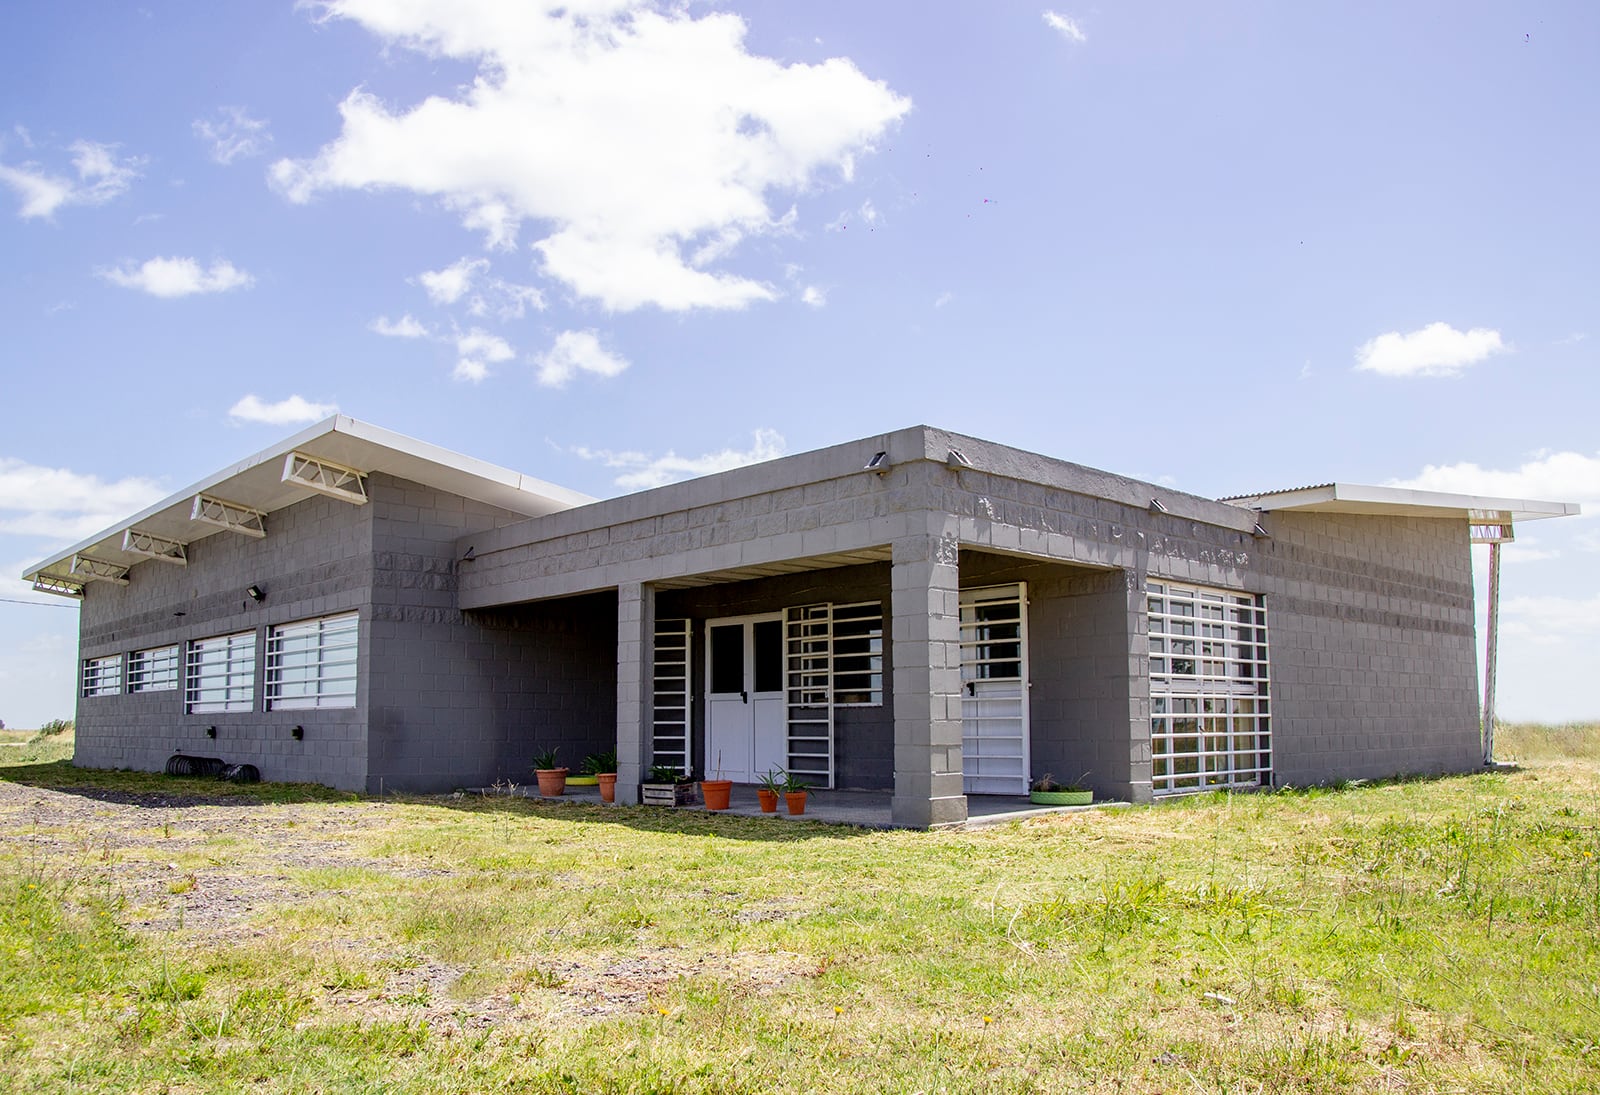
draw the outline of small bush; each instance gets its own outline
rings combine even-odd
[[[64,733],[72,732],[75,728],[74,720],[53,719],[41,726],[35,736],[36,740],[60,735]]]

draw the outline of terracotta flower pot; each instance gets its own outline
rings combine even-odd
[[[785,792],[785,798],[788,814],[792,816],[804,814],[806,805],[807,791]]]
[[[776,792],[761,787],[757,792],[761,811],[765,813],[775,813],[777,808],[778,796]]]
[[[701,790],[706,810],[726,810],[730,807],[732,780],[701,780]]]
[[[617,773],[602,773],[597,775],[601,798],[604,803],[613,803],[615,799],[615,786],[617,779]]]
[[[569,771],[566,767],[554,769],[536,769],[536,776],[541,796],[548,797],[564,796],[566,782]]]

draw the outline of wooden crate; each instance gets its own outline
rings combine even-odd
[[[643,783],[641,787],[641,802],[645,805],[654,805],[672,807],[695,805],[699,803],[698,785],[694,783]]]

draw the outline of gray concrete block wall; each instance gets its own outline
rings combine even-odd
[[[693,762],[698,770],[704,771],[705,656],[705,620],[722,617],[757,614],[828,601],[840,604],[876,601],[883,606],[886,637],[890,599],[890,566],[884,562],[684,589],[659,591],[656,600],[658,618],[687,618],[693,621],[691,639],[692,732]],[[835,781],[838,788],[888,790],[893,786],[893,702],[888,683],[892,678],[892,651],[885,641],[885,697],[882,705],[835,707]]]
[[[368,661],[372,647],[368,606],[372,583],[371,510],[334,499],[315,497],[269,515],[264,540],[223,531],[189,544],[187,567],[152,561],[131,567],[127,587],[100,582],[89,584],[81,607],[80,660],[115,653],[129,652],[176,644],[179,648],[180,680],[176,691],[128,693],[78,699],[76,765],[158,771],[175,751],[258,765],[267,780],[320,782],[352,790],[364,786]],[[354,610],[363,612],[358,635],[360,663],[356,706],[343,709],[264,711],[266,632],[268,626]],[[186,641],[252,630],[257,638],[254,711],[185,714],[182,663]],[[243,591],[254,583],[267,593],[263,603],[253,602]],[[304,740],[292,739],[290,727],[304,726]],[[214,725],[215,740],[205,734]]]
[[[1130,657],[1130,651],[1144,644],[1143,595],[1135,589],[1131,602],[1128,575],[1118,571],[1098,571],[964,550],[961,557],[961,580],[963,589],[1016,582],[1027,582],[1031,779],[1049,773],[1060,781],[1081,780],[1101,797],[1146,802],[1150,796],[1147,660]]]
[[[561,761],[576,771],[585,755],[614,746],[616,721],[616,593],[465,613],[456,606],[457,538],[492,529],[512,516],[499,508],[401,480],[375,475],[369,481],[373,521],[373,663],[366,790],[438,791],[505,781],[532,782],[532,754],[548,745],[558,747]]]
[[[1472,770],[1481,764],[1477,667],[1469,542],[1464,521],[1284,512],[1268,517],[1272,540],[1261,549],[1254,576],[1268,607],[1274,765],[1278,782],[1301,785],[1341,779]]]

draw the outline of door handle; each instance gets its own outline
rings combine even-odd
[[[742,690],[740,694],[741,694],[741,699],[743,703],[748,704],[749,700],[749,695],[748,691]]]

